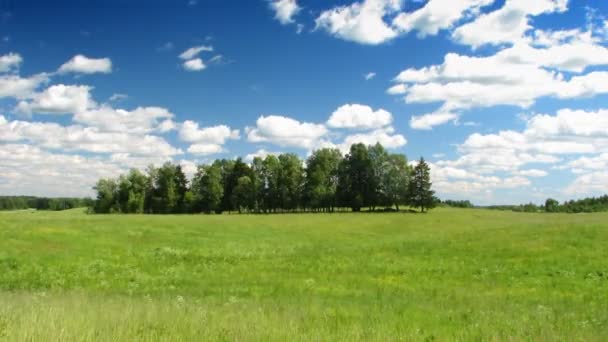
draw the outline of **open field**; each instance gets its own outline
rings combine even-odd
[[[333,214],[185,216],[123,216],[85,215],[80,209],[63,212],[0,212],[0,340],[90,341],[143,340],[432,340],[608,340],[608,214],[528,214],[483,210],[438,209],[427,214]]]

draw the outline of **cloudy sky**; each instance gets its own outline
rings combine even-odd
[[[442,198],[469,199],[478,204],[539,202],[550,196],[561,200],[608,193],[608,1],[588,0],[213,0],[135,0],[45,1],[0,1],[0,195],[90,196],[96,178],[114,176],[128,169],[169,160],[180,163],[192,174],[196,165],[215,159],[293,151],[304,157],[318,147],[337,147],[345,151],[352,142],[377,143],[414,159],[423,156],[431,162],[434,187]]]

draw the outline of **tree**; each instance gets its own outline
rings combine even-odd
[[[161,167],[155,170],[152,175],[154,177],[152,180],[153,187],[152,204],[152,211],[156,213],[178,213],[182,211],[185,200],[185,196],[187,189],[187,180],[180,166],[167,162]]]
[[[279,180],[280,208],[287,210],[292,210],[297,208],[300,202],[304,173],[302,162],[296,154],[282,154],[278,157],[280,166]]]
[[[264,199],[264,204],[267,211],[272,211],[276,212],[277,207],[279,206],[281,194],[280,193],[280,182],[281,166],[278,158],[273,155],[269,155],[264,159],[263,166],[263,176],[265,184]]]
[[[336,194],[338,183],[338,173],[340,164],[342,160],[342,155],[338,149],[325,148],[314,151],[307,160],[306,164],[306,175],[304,195],[305,203],[310,207],[314,209],[319,209],[323,208],[326,211],[332,211],[336,204]]]
[[[376,145],[368,146],[369,157],[371,162],[372,174],[369,185],[370,189],[368,201],[367,205],[368,205],[374,209],[378,205],[387,205],[391,204],[384,188],[381,183],[386,180],[388,171],[389,156],[387,152],[380,143],[376,143]]]
[[[350,207],[353,211],[358,212],[364,206],[374,205],[373,201],[375,196],[374,192],[376,191],[372,164],[367,147],[363,144],[355,144],[351,146],[350,152],[343,160],[339,168],[338,194],[342,205]]]
[[[199,166],[196,173],[193,178],[192,189],[196,210],[208,213],[217,212],[221,212],[221,204],[224,193],[224,187],[222,183],[222,169],[221,164],[216,162],[211,165]]]
[[[412,172],[411,168],[408,164],[405,156],[398,154],[390,154],[387,158],[385,165],[385,172],[381,173],[382,178],[380,180],[380,191],[387,205],[394,205],[397,211],[399,210],[399,204],[405,204],[408,200],[408,188],[410,179],[410,175]]]
[[[118,199],[118,187],[117,182],[113,179],[100,179],[96,184],[94,188],[97,192],[97,198],[95,203],[94,210],[97,213],[112,213],[120,210],[117,199]]]
[[[241,158],[237,158],[232,164],[232,168],[225,170],[228,173],[224,183],[224,197],[222,201],[222,209],[226,211],[231,211],[237,208],[233,202],[233,198],[232,194],[233,190],[238,184],[238,179],[244,176],[251,177],[251,169],[247,164],[243,162]]]
[[[248,211],[253,208],[254,200],[254,188],[252,180],[249,176],[242,176],[237,180],[237,184],[234,188],[232,194],[232,202],[240,214],[243,208]]]
[[[546,200],[545,205],[545,211],[548,212],[554,213],[559,211],[559,203],[557,200],[550,198]]]
[[[252,175],[251,177],[252,181],[253,197],[253,211],[259,212],[262,210],[266,211],[265,195],[266,187],[266,181],[264,173],[264,162],[262,158],[258,157],[254,157],[251,166]]]
[[[128,199],[126,205],[126,210],[123,212],[130,213],[144,213],[145,207],[146,192],[148,191],[149,185],[149,180],[147,176],[138,170],[132,168],[126,178],[128,186]]]
[[[412,177],[410,181],[409,191],[410,205],[420,208],[423,213],[425,210],[434,208],[436,204],[436,200],[434,196],[434,192],[431,188],[432,184],[430,180],[430,168],[423,158],[421,157],[418,163],[414,168]]]

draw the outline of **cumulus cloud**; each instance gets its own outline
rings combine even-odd
[[[293,17],[298,14],[301,9],[296,0],[271,0],[270,5],[271,9],[275,12],[275,17],[281,24],[286,25],[294,22]]]
[[[489,13],[481,15],[471,22],[458,27],[452,34],[453,39],[459,43],[469,45],[475,48],[487,44],[495,44],[514,43],[522,40],[526,32],[532,28],[529,22],[531,16],[536,16],[547,13],[562,12],[568,10],[568,0],[537,0],[533,1],[521,0],[507,0],[503,6],[499,9]]]
[[[445,113],[450,113],[454,116],[463,110],[481,107],[490,107],[498,105],[509,105],[527,108],[533,105],[540,97],[552,97],[558,99],[572,99],[608,93],[608,71],[598,71],[584,72],[594,67],[608,65],[608,49],[593,39],[576,38],[544,47],[538,47],[525,43],[518,43],[488,56],[468,56],[452,53],[446,55],[442,64],[418,68],[409,68],[401,72],[394,80],[395,84],[386,91],[390,94],[404,95],[405,103],[442,103],[441,109],[442,115],[427,115],[416,119],[436,119],[443,123],[451,121]],[[427,129],[430,125],[421,125]]]
[[[90,92],[92,88],[88,86],[80,85],[70,85],[59,84],[51,86],[40,93],[33,95],[31,101],[22,101],[18,103],[15,111],[26,114],[38,113],[43,114],[67,114],[81,112],[93,107],[96,105],[91,96]]]
[[[437,111],[437,112],[425,114],[420,116],[412,116],[410,120],[410,127],[414,129],[425,130],[430,130],[435,126],[442,125],[446,123],[451,121],[453,122],[458,120],[459,116],[458,114],[447,111]]]
[[[198,58],[190,60],[184,62],[183,65],[184,69],[188,71],[199,71],[203,70],[207,67],[206,66],[202,60],[203,59]]]
[[[35,146],[24,144],[3,144],[0,149],[0,173],[1,177],[0,186],[0,193],[9,194],[24,194],[40,196],[57,196],[76,197],[93,196],[93,187],[96,180],[101,178],[114,177],[127,169],[102,159],[62,153],[52,153]]]
[[[58,71],[61,73],[81,73],[85,74],[104,73],[110,73],[112,70],[112,61],[108,58],[90,58],[83,55],[76,55],[71,59],[60,67]]]
[[[353,3],[351,6],[341,6],[322,12],[316,20],[316,28],[325,30],[332,35],[342,39],[363,44],[374,45],[383,43],[396,37],[398,33],[395,29],[385,22],[385,17],[393,14],[401,9],[401,0],[363,0],[365,1]]]
[[[171,119],[175,116],[165,108],[157,107],[139,107],[131,111],[120,109],[116,109],[106,105],[97,108],[75,112],[73,119],[76,122],[85,125],[98,128],[102,131],[109,132],[122,132],[142,134],[155,131],[162,132],[173,130],[175,126]]]
[[[0,72],[7,72],[15,69],[18,68],[23,61],[22,57],[19,54],[15,53],[11,53],[4,55],[0,56]]]
[[[207,52],[211,52],[215,50],[212,46],[198,45],[200,46],[196,46],[189,48],[180,54],[179,57],[180,58],[184,60],[189,60],[194,58],[204,51]]]
[[[198,123],[188,120],[180,125],[179,135],[181,141],[192,143],[187,152],[194,154],[206,155],[219,153],[224,151],[223,146],[228,140],[235,140],[240,138],[240,134],[239,130],[233,130],[229,127],[225,125],[221,125],[209,127],[200,128]]]
[[[494,2],[494,0],[429,0],[425,6],[411,13],[401,13],[393,19],[393,25],[402,33],[406,33],[414,30],[418,31],[418,36],[423,37],[429,35],[435,35],[441,30],[450,28],[457,22],[467,15],[478,13],[479,9]]]
[[[268,151],[264,149],[260,149],[256,151],[256,152],[248,154],[245,156],[244,160],[248,162],[252,162],[254,158],[258,157],[263,159],[267,157],[265,156],[272,155],[278,155],[281,153],[279,152],[274,152]]]
[[[362,143],[366,145],[374,145],[378,143],[389,149],[394,149],[407,145],[407,140],[402,134],[395,134],[394,128],[390,127],[386,127],[367,132],[354,134],[346,136],[343,142],[335,146],[344,153],[348,152],[352,144]]]
[[[591,194],[602,195],[608,193],[608,172],[604,171],[597,171],[578,176],[575,180],[564,189],[564,193],[570,196],[575,195],[582,195],[589,196]]]
[[[375,111],[369,106],[358,104],[345,104],[334,111],[327,122],[327,125],[332,128],[365,129],[371,129],[380,128],[391,124],[393,120],[392,114],[384,109],[379,109]]]
[[[0,75],[0,98],[9,97],[20,99],[26,99],[32,97],[36,89],[49,80],[48,76],[45,74],[39,74],[25,78],[15,75]]]
[[[85,127],[77,125],[65,126],[54,123],[18,121],[8,121],[5,117],[0,115],[0,141],[7,142],[29,142],[43,148],[66,151],[80,151],[96,153],[128,153],[137,155],[164,156],[170,156],[182,153],[179,149],[175,148],[162,138],[158,136],[133,134],[122,132],[104,132],[95,127]]]
[[[306,149],[311,149],[316,146],[320,139],[328,133],[327,129],[324,125],[297,121],[297,120],[288,117],[277,115],[272,115],[266,116],[262,115],[257,119],[255,127],[247,127],[246,130],[248,141],[256,143],[263,142],[267,142],[284,147],[296,147]]]

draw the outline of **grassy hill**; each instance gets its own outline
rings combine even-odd
[[[492,340],[607,340],[608,332],[608,213],[588,214],[529,214],[486,210],[441,208],[426,214],[306,214],[282,215],[160,216],[86,215],[81,209],[62,212],[1,212],[0,220],[0,340],[116,341],[123,340],[391,340],[475,339]]]

